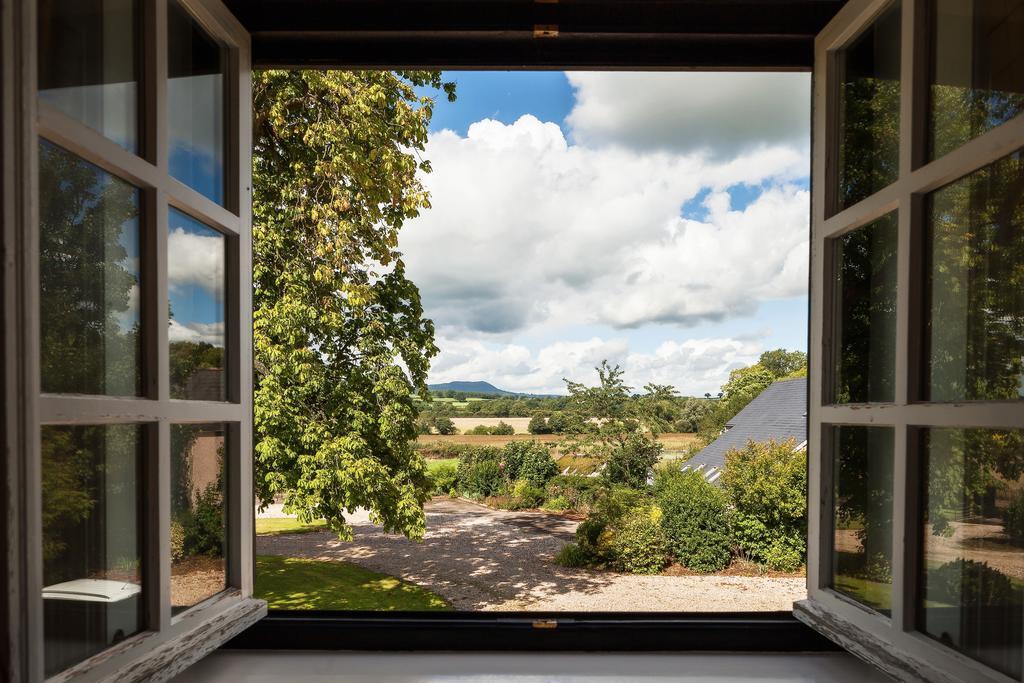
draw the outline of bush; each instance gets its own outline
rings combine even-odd
[[[565,500],[567,504],[562,509],[570,509],[588,511],[594,504],[599,492],[601,483],[598,478],[575,475],[556,475],[547,482],[546,489],[547,498],[551,501],[559,498]]]
[[[622,519],[612,538],[612,548],[616,569],[637,574],[657,574],[667,563],[668,547],[664,533],[660,524],[661,512],[657,507],[644,507],[632,511]]]
[[[438,434],[443,435],[451,435],[457,433],[457,430],[453,421],[447,417],[440,416],[433,419],[433,426],[437,431]]]
[[[441,493],[445,494],[452,490],[457,488],[458,474],[458,465],[447,463],[443,463],[433,470],[430,474],[432,492]]]
[[[571,500],[566,497],[561,495],[550,497],[548,497],[542,505],[542,509],[550,511],[559,512],[575,509]]]
[[[728,504],[725,494],[713,485],[707,482],[699,472],[670,470],[659,474],[655,484],[655,497],[662,511],[662,527],[666,536],[669,549],[679,563],[696,572],[707,573],[721,570],[729,565],[731,557],[731,541],[729,531]]]
[[[468,465],[464,468],[460,463],[458,480],[460,489],[468,495],[486,497],[498,493],[502,488],[505,482],[501,467],[497,460],[483,460]]]
[[[491,435],[491,428],[485,425],[478,425],[464,432],[464,433],[468,435]]]
[[[662,451],[662,445],[653,439],[641,433],[630,433],[622,445],[614,449],[609,456],[602,474],[603,478],[611,484],[619,484],[638,489],[646,486],[653,467],[659,459]]]
[[[558,467],[547,446],[535,441],[522,441],[507,443],[502,452],[507,469],[507,476],[512,479],[522,479],[537,487],[544,487],[548,480],[558,474]]]
[[[544,501],[544,490],[534,485],[527,480],[520,480],[515,483],[512,493],[513,498],[520,504],[522,508],[538,508]]]
[[[496,426],[492,427],[489,433],[493,435],[513,435],[515,432],[514,428],[510,425],[500,420]]]
[[[1006,510],[1003,514],[1004,528],[1005,532],[1014,545],[1024,545],[1024,489],[1013,495]]]
[[[806,560],[806,453],[794,451],[795,442],[791,440],[783,443],[771,441],[761,443],[749,442],[744,448],[731,451],[726,455],[726,466],[722,476],[723,487],[733,507],[733,532],[736,543],[750,559],[776,570],[791,571],[803,565]]]
[[[563,547],[554,558],[555,563],[568,568],[578,568],[590,566],[593,558],[589,552],[578,544],[570,542]]]
[[[216,557],[224,556],[225,524],[221,480],[211,482],[197,498],[190,512],[182,518],[183,538],[183,554],[188,555],[206,555]]]
[[[531,418],[528,424],[528,428],[529,433],[537,435],[542,434],[552,434],[552,429],[548,424],[546,416],[538,413]]]
[[[183,558],[185,553],[185,531],[183,525],[177,520],[172,520],[170,526],[170,553],[172,563],[177,562]]]
[[[1021,603],[1020,591],[1015,589],[1007,576],[992,568],[986,563],[959,558],[928,571],[926,581],[927,600],[969,608],[1004,606]]]

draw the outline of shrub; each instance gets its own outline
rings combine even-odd
[[[567,503],[563,509],[588,510],[592,507],[598,495],[601,483],[598,478],[575,475],[556,475],[547,482],[546,489],[546,494],[549,501],[558,498],[564,499]]]
[[[749,558],[772,569],[789,571],[799,568],[806,561],[806,453],[794,451],[795,443],[791,440],[783,443],[771,441],[761,443],[749,442],[744,448],[731,451],[726,455],[726,466],[722,476],[723,487],[734,509],[733,530],[736,543]]]
[[[723,492],[705,480],[699,472],[672,470],[660,473],[655,485],[655,496],[662,513],[662,527],[667,538],[668,547],[679,563],[694,571],[706,573],[724,569],[730,563],[731,553],[727,499]]]
[[[1024,489],[1013,495],[1006,510],[1003,514],[1004,528],[1005,532],[1010,539],[1012,543],[1019,546],[1024,544]]]
[[[440,416],[433,419],[433,426],[440,435],[451,435],[457,433],[457,430],[454,423],[449,417]]]
[[[457,488],[458,474],[458,466],[450,463],[443,463],[433,470],[430,474],[432,492],[447,493],[453,489]]]
[[[170,553],[172,563],[177,562],[183,558],[185,553],[185,531],[183,526],[179,520],[172,520],[170,526]]]
[[[551,497],[547,498],[541,507],[545,510],[557,512],[563,512],[567,510],[575,509],[571,500],[566,497],[561,495]]]
[[[502,488],[505,482],[499,462],[495,460],[483,460],[471,464],[463,468],[460,464],[459,479],[460,489],[470,495],[486,497],[498,493]]]
[[[491,434],[490,428],[485,425],[478,425],[464,432],[464,433],[468,435],[487,435]]]
[[[512,495],[515,500],[524,508],[535,508],[540,506],[544,501],[544,490],[534,485],[529,480],[519,480],[514,484]]]
[[[621,520],[612,538],[612,549],[616,567],[623,571],[639,574],[656,574],[667,564],[668,547],[664,533],[660,524],[661,512],[657,507],[644,507],[632,511]]]
[[[223,556],[225,537],[225,524],[221,480],[211,482],[197,498],[190,512],[182,518],[184,555],[206,555],[217,557]]]
[[[546,416],[542,414],[536,414],[530,420],[527,429],[529,433],[537,435],[542,434],[548,434],[552,433],[552,429],[548,424]]]
[[[511,442],[504,447],[503,454],[508,470],[509,478],[526,480],[532,485],[538,487],[544,487],[548,480],[558,474],[558,467],[547,446],[535,441]]]
[[[619,484],[638,489],[646,486],[652,469],[659,459],[662,451],[662,445],[653,439],[644,434],[638,433],[632,433],[627,435],[623,444],[612,451],[607,460],[602,475],[610,484]]]
[[[497,425],[491,428],[489,433],[493,435],[513,435],[515,432],[514,428],[510,425],[500,420]]]
[[[935,568],[927,571],[926,592],[928,600],[954,605],[961,605],[965,609],[984,607],[1004,606],[1021,603],[1021,592],[1015,588],[1007,576],[992,568],[986,563],[959,558]]]
[[[563,547],[557,554],[554,559],[555,563],[568,568],[577,568],[591,566],[593,559],[589,552],[578,544],[570,542]]]

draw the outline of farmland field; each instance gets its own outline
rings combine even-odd
[[[530,421],[530,417],[506,417],[502,418],[494,417],[453,417],[452,420],[459,431],[463,432],[477,426],[481,425],[490,427],[497,426],[499,422],[503,422],[513,427],[516,434],[528,434],[528,425]]]
[[[565,435],[556,435],[552,434],[542,435],[518,434],[512,435],[467,435],[463,434],[447,435],[421,435],[417,437],[417,444],[421,448],[430,444],[463,444],[500,447],[512,441],[527,441],[534,440],[546,443],[557,443],[564,439]],[[658,441],[664,446],[664,454],[667,458],[676,457],[696,443],[697,438],[696,434],[688,433],[666,433],[658,435]],[[462,418],[473,423],[467,429],[471,428],[477,424],[485,424],[484,419],[468,418]],[[503,418],[506,422],[521,418]],[[496,424],[500,418],[494,418],[492,423]],[[456,424],[459,418],[455,418]]]

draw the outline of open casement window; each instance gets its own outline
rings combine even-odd
[[[8,611],[22,616],[8,671],[16,680],[159,680],[171,677],[263,616],[266,604],[253,599],[250,157],[251,117],[249,35],[217,0],[21,0],[4,19],[4,48],[22,57],[5,65],[5,137],[19,152],[5,155],[5,187],[24,192],[26,211],[5,213],[5,244],[15,245],[18,262],[4,288],[21,306],[5,306],[5,350],[5,391],[24,409],[4,426],[9,447],[21,456],[11,477],[23,483],[10,505],[21,557]]]
[[[813,167],[808,599],[796,605],[796,616],[899,679],[939,681],[1021,681],[1024,676],[1024,118],[1024,3],[977,0],[851,0],[816,39]]]

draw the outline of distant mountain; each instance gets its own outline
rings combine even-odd
[[[506,396],[511,396],[518,395],[513,392],[502,390],[485,381],[455,381],[443,383],[427,385],[430,391],[453,391],[471,393],[490,394]]]

